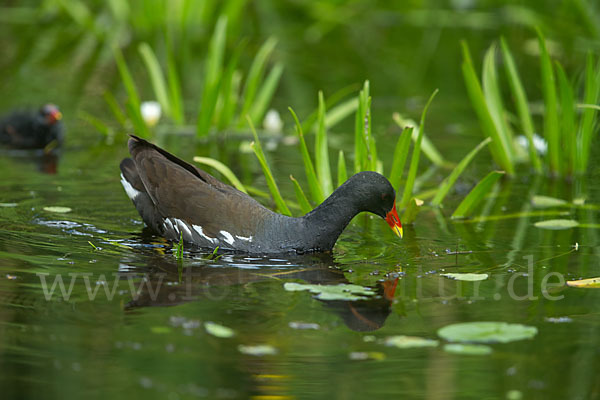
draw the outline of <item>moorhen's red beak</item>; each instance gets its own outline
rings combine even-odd
[[[62,119],[62,114],[58,109],[54,109],[48,114],[47,119],[50,124],[53,124],[61,119]]]
[[[392,210],[388,212],[385,219],[386,221],[394,232],[401,238],[402,238],[403,232],[402,225],[399,217],[398,216],[396,209],[395,200],[394,203]]]

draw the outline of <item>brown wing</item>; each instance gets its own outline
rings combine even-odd
[[[257,229],[257,223],[271,212],[247,195],[228,185],[221,182],[207,173],[140,138],[132,137],[129,142],[129,148],[136,165],[141,180],[148,194],[163,217],[180,219],[191,225],[201,226],[206,236],[217,237],[222,230],[228,232],[232,235],[251,236]]]

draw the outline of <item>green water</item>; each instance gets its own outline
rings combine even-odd
[[[135,398],[247,398],[251,396],[288,396],[298,398],[359,398],[402,395],[419,398],[504,398],[507,392],[517,390],[526,398],[591,398],[599,393],[597,378],[600,318],[595,305],[600,299],[600,291],[552,286],[560,280],[599,276],[597,229],[540,230],[532,223],[551,217],[509,218],[477,223],[449,221],[445,212],[424,211],[414,227],[405,227],[405,238],[399,241],[382,220],[360,215],[341,237],[332,255],[270,258],[227,255],[212,261],[209,253],[186,253],[181,263],[173,255],[170,244],[143,231],[143,225],[119,183],[117,164],[126,151],[123,145],[65,148],[56,175],[41,174],[34,163],[12,155],[2,156],[0,167],[6,173],[1,183],[2,203],[17,203],[0,209],[1,382],[6,398],[43,398],[125,396]],[[436,329],[455,322],[491,320],[525,324],[539,329],[535,338],[506,344],[492,344],[493,354],[485,356],[448,354],[441,347],[401,349],[384,346],[383,339],[397,334],[437,339]],[[503,183],[491,202],[491,215],[508,216],[529,207],[531,192],[568,198],[577,191],[591,204],[600,204],[600,190],[579,182],[569,186],[548,180],[514,179]],[[362,302],[320,301],[307,292],[287,292],[285,282],[333,284],[354,283],[381,290],[383,284],[392,285],[398,279],[394,294]],[[488,279],[477,284],[450,280],[439,275],[445,272],[476,272],[490,274]],[[598,211],[566,208],[555,211],[582,222],[594,223]],[[233,338],[211,337],[202,325],[209,320],[235,330]],[[267,344],[276,349],[277,354],[260,356],[242,354],[237,346]],[[47,292],[58,275],[72,291],[66,302],[57,285],[52,296]],[[42,210],[47,206],[68,206],[72,211],[63,215]],[[550,283],[546,294],[543,279]]]
[[[400,241],[382,219],[360,214],[342,234],[332,254],[276,258],[226,254],[216,258],[210,253],[186,250],[181,261],[174,256],[172,244],[148,232],[120,184],[118,164],[128,151],[122,134],[111,144],[78,117],[81,110],[91,113],[112,126],[117,125],[100,95],[108,88],[122,101],[125,97],[109,53],[85,61],[86,43],[77,41],[78,32],[65,17],[39,26],[22,21],[3,26],[0,41],[9,56],[0,62],[1,111],[51,100],[60,104],[66,121],[66,143],[57,160],[40,160],[33,154],[0,150],[0,397],[8,399],[66,398],[195,399],[351,399],[382,398],[461,399],[599,399],[600,341],[600,290],[568,288],[564,281],[600,276],[600,184],[600,170],[595,162],[587,175],[568,182],[523,173],[515,178],[501,180],[478,211],[481,220],[452,221],[449,215],[476,182],[494,167],[486,150],[477,157],[439,210],[425,207],[413,226],[406,226]],[[518,2],[505,9],[494,1],[453,23],[443,9],[426,14],[416,8],[399,18],[395,7],[355,2],[357,8],[339,18],[326,1],[282,6],[267,1],[252,3],[250,18],[270,23],[241,29],[262,38],[276,33],[281,39],[277,55],[287,66],[273,105],[282,113],[291,104],[303,118],[316,107],[316,91],[323,88],[326,95],[369,77],[373,96],[373,131],[387,172],[399,131],[389,116],[397,110],[417,120],[425,100],[436,86],[442,90],[429,111],[427,133],[449,161],[457,162],[482,139],[466,95],[460,72],[459,39],[467,38],[477,61],[489,43],[503,33],[516,48],[534,35],[526,29],[528,18],[562,22],[552,38],[562,41],[562,63],[577,72],[584,54],[575,12],[562,19],[555,1],[530,15]],[[491,343],[488,356],[447,353],[437,330],[456,322],[499,321],[536,327],[534,338],[507,343]],[[152,140],[190,162],[194,155],[212,156],[230,166],[245,184],[268,190],[257,161],[233,136],[198,143],[188,136],[164,135]],[[289,173],[305,181],[298,148],[279,142],[268,158],[286,199],[294,199]],[[375,295],[359,301],[321,300],[306,291],[287,291],[288,282],[329,285],[355,284],[371,288]],[[334,161],[340,148],[352,153],[352,117],[329,133]],[[385,345],[386,338],[400,335],[439,340],[438,346],[403,349]],[[537,229],[535,222],[556,218],[577,220],[581,227],[557,231]],[[551,196],[584,204],[544,209],[531,205],[533,195]],[[537,60],[519,52],[526,87],[536,87]],[[486,273],[487,280],[463,283],[443,277],[442,273]],[[206,331],[205,322],[213,322],[234,330],[234,337],[217,337]],[[437,187],[449,170],[432,170],[421,188]],[[247,355],[240,346],[267,345],[271,354]],[[43,207],[70,207],[69,213],[53,213]],[[145,100],[153,95],[149,85],[139,88]],[[129,49],[129,61],[135,63],[136,51]],[[430,167],[424,156],[420,173]],[[187,111],[198,106],[190,100]]]

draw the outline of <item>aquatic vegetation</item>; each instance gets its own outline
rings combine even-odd
[[[409,336],[399,335],[397,336],[393,336],[387,337],[384,341],[385,345],[399,348],[404,349],[410,348],[433,347],[437,347],[440,341],[414,336]]]
[[[534,224],[535,227],[543,229],[556,230],[562,230],[574,228],[580,225],[578,221],[566,219],[552,219],[550,220],[539,221]]]
[[[208,322],[204,322],[204,327],[207,333],[213,336],[221,338],[229,338],[235,336],[235,331],[232,329],[222,325],[216,323],[211,321],[206,321]]]
[[[438,330],[438,335],[448,341],[459,342],[491,343],[493,342],[506,343],[519,340],[530,339],[534,337],[538,331],[536,327],[528,326],[520,324],[511,324],[504,322],[471,322],[451,324]]]
[[[597,278],[591,278],[576,280],[568,281],[567,280],[566,285],[570,287],[583,288],[600,288],[600,277],[595,277]]]
[[[486,273],[444,273],[439,275],[445,277],[452,279],[462,281],[478,281],[485,280],[490,276]]]
[[[207,136],[212,129],[219,131],[229,128],[241,128],[246,122],[247,115],[254,124],[261,122],[270,104],[283,72],[283,64],[279,61],[269,70],[268,64],[277,41],[273,38],[267,39],[257,52],[246,75],[239,68],[239,61],[245,42],[239,44],[225,64],[228,20],[226,16],[221,16],[217,21],[202,68],[204,72],[203,88],[195,121],[196,136]],[[138,49],[151,84],[157,102],[166,116],[176,125],[184,126],[186,122],[184,90],[179,75],[172,47],[167,38],[166,55],[166,75],[152,47],[146,42],[141,43]],[[142,113],[140,96],[131,73],[119,49],[115,47],[114,56],[127,96],[124,113],[111,94],[105,97],[116,118],[125,130],[131,125],[138,136],[149,137],[151,133]]]
[[[560,63],[552,60],[547,49],[546,41],[540,30],[537,30],[538,44],[540,51],[540,77],[544,104],[543,121],[544,138],[547,144],[547,157],[540,157],[537,149],[536,130],[528,99],[511,52],[506,41],[501,37],[500,46],[509,88],[518,117],[518,123],[511,123],[508,117],[509,113],[502,98],[496,63],[497,45],[491,44],[484,57],[481,82],[476,73],[467,43],[462,42],[463,56],[462,68],[466,86],[474,109],[479,119],[484,136],[491,138],[490,151],[496,163],[510,175],[515,174],[515,164],[519,161],[518,146],[513,133],[515,129],[520,130],[525,136],[527,141],[528,161],[538,174],[545,170],[551,174],[566,177],[587,172],[592,142],[597,135],[597,104],[600,97],[600,63],[589,53],[581,86],[575,81],[569,79]],[[581,91],[583,99],[576,98]]]
[[[304,284],[292,282],[286,282],[284,285],[284,289],[288,291],[308,291],[316,295],[315,298],[322,300],[343,300],[348,301],[363,300],[375,295],[377,293],[370,288],[358,285],[352,284],[325,285],[319,284]]]
[[[454,354],[471,355],[487,355],[492,354],[493,350],[490,346],[478,344],[469,344],[453,343],[445,344],[443,348],[445,352]]]
[[[293,109],[289,108],[294,120],[300,154],[303,162],[306,180],[308,184],[310,197],[305,192],[296,178],[290,175],[296,196],[297,204],[293,204],[284,200],[271,171],[252,121],[248,120],[254,139],[252,146],[262,168],[272,197],[279,211],[287,215],[292,215],[290,208],[300,208],[303,214],[311,211],[314,205],[319,204],[338,186],[346,180],[348,175],[344,153],[341,149],[338,154],[337,171],[337,186],[334,187],[329,157],[330,150],[327,135],[327,123],[328,117],[323,94],[319,92],[315,133],[314,164],[307,145],[303,126]],[[406,224],[413,223],[424,202],[414,195],[424,134],[425,120],[428,108],[438,91],[434,91],[423,109],[418,129],[405,125],[398,139],[394,152],[389,178],[397,193],[397,199],[400,207],[406,208],[401,220]],[[355,116],[354,147],[354,173],[369,170],[384,173],[384,165],[377,153],[376,139],[371,131],[370,89],[369,80],[365,82],[357,97]],[[456,165],[450,174],[437,189],[433,190],[432,206],[439,206],[469,164],[482,148],[489,144],[492,139],[485,139]],[[475,208],[487,193],[484,189],[489,188],[501,173],[501,171],[485,181],[483,187],[468,195],[470,207]],[[428,142],[429,156],[447,167],[448,163],[436,155],[437,151],[432,143]],[[414,143],[408,171],[404,180],[404,171],[410,150],[411,138]],[[354,108],[344,106],[344,116]],[[398,192],[403,187],[402,195]]]

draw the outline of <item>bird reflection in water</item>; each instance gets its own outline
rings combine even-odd
[[[330,266],[336,266],[331,254],[317,254],[277,259],[226,254],[215,262],[202,259],[194,260],[191,266],[187,257],[184,266],[171,256],[165,255],[154,255],[149,258],[145,268],[127,271],[135,275],[144,274],[145,284],[141,284],[137,296],[125,305],[125,309],[129,311],[144,307],[158,307],[173,306],[203,299],[218,300],[231,296],[236,287],[242,289],[244,285],[276,279],[288,281],[302,281],[309,284],[334,285],[351,283],[345,278],[343,271]],[[398,278],[376,283],[374,296],[361,300],[350,301],[342,300],[317,300],[340,317],[347,327],[355,331],[373,331],[382,327],[390,313]],[[130,260],[124,260],[125,265]]]

